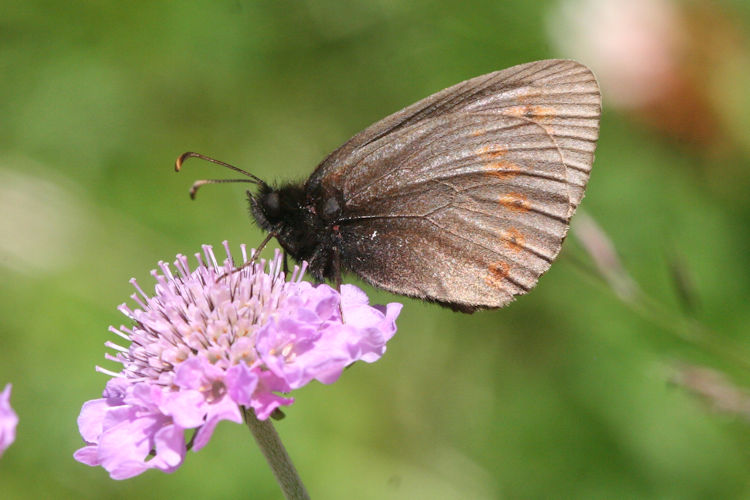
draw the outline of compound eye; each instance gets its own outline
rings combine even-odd
[[[280,203],[279,196],[278,192],[272,192],[265,195],[263,199],[263,206],[265,215],[269,218],[274,219],[280,217]]]

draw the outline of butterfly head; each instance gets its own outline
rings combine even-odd
[[[258,189],[255,193],[247,191],[251,214],[259,226],[266,231],[278,234],[284,232],[284,228],[289,225],[295,225],[295,221],[303,217],[305,212],[304,207],[305,196],[303,186],[296,184],[288,184],[277,188],[264,183]]]

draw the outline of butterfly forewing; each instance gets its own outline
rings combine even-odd
[[[432,300],[463,310],[501,306],[530,289],[558,254],[571,217],[582,197],[593,160],[600,108],[598,85],[590,71],[576,62],[555,60],[530,63],[472,79],[440,92],[372,125],[329,156],[308,180],[307,190],[341,191],[345,202],[340,223],[342,264],[371,283],[394,292]]]

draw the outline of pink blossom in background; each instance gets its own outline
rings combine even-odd
[[[105,344],[116,352],[106,358],[123,365],[120,372],[97,369],[112,376],[101,398],[85,402],[78,419],[79,431],[87,444],[73,455],[87,465],[104,467],[114,479],[126,479],[153,467],[170,473],[182,464],[187,450],[185,431],[193,428],[192,449],[198,450],[207,444],[219,420],[242,422],[241,406],[253,409],[259,419],[266,420],[275,409],[293,402],[286,394],[314,380],[332,384],[347,366],[357,361],[374,362],[385,352],[385,344],[394,334],[401,305],[370,306],[365,294],[352,285],[343,285],[340,293],[325,284],[315,285],[301,281],[302,272],[296,266],[289,281],[285,280],[279,251],[271,261],[235,266],[225,241],[227,260],[219,266],[210,246],[203,246],[203,256],[196,254],[199,265],[191,271],[186,257],[178,256],[175,262],[176,275],[165,262],[159,263],[160,272],[151,272],[157,282],[154,295],[150,297],[132,280],[138,293],[131,296],[138,306],[134,310],[123,304],[120,309],[135,325],[109,330],[130,343],[127,347],[110,342]],[[242,245],[243,264],[249,259]]]
[[[671,85],[674,78],[685,38],[684,28],[678,10],[670,0],[561,0],[548,17],[548,31],[553,42],[565,57],[572,57],[590,66],[600,81],[605,101],[627,108],[641,106],[660,98]]]
[[[744,115],[736,110],[746,108],[747,89],[750,85],[750,38],[741,23],[741,9],[726,2],[661,0],[558,0],[547,16],[548,35],[559,56],[578,60],[592,69],[600,83],[605,108],[618,108],[639,124],[653,128],[666,138],[675,139],[695,151],[702,151],[712,156],[736,149],[746,151],[750,149]],[[706,166],[716,173],[716,162]]]
[[[18,421],[18,417],[10,405],[11,384],[7,384],[0,395],[0,457],[8,447],[14,442],[16,435],[16,429]]]

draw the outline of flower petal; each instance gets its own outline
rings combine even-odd
[[[12,385],[8,383],[0,395],[0,456],[14,442],[16,435],[16,428],[18,423],[18,419],[17,415],[12,408],[10,403],[11,389]]]
[[[227,259],[220,266],[211,248],[205,245],[197,266],[192,270],[186,257],[178,255],[173,268],[161,261],[158,270],[151,272],[157,283],[151,296],[131,280],[137,292],[132,297],[137,307],[119,306],[133,326],[109,329],[130,342],[130,347],[107,343],[115,352],[108,359],[122,364],[121,372],[108,382],[102,398],[85,402],[78,418],[78,428],[87,445],[74,452],[76,460],[89,465],[102,465],[116,480],[134,476],[152,467],[170,473],[182,464],[186,453],[185,430],[196,429],[191,445],[195,451],[206,445],[220,420],[242,422],[242,407],[251,408],[259,419],[267,419],[277,408],[294,403],[286,394],[316,379],[324,383],[333,383],[348,365],[360,359],[371,362],[383,355],[386,341],[393,336],[400,304],[372,308],[365,294],[355,286],[343,285],[341,294],[326,284],[314,285],[298,278],[285,282],[279,251],[264,272],[266,261],[249,263],[243,247],[243,263],[235,265],[226,243]]]

